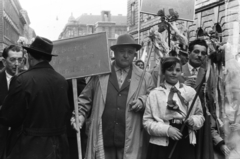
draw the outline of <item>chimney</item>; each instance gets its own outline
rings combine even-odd
[[[111,21],[111,15],[110,11],[103,11],[101,12],[102,20],[102,21],[106,22],[104,21],[109,22]]]

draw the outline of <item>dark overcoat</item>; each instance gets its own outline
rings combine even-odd
[[[6,76],[5,69],[2,69],[0,72],[0,108],[2,105],[3,101],[7,94],[8,90],[7,81]],[[8,131],[8,127],[4,125],[0,124],[0,159],[2,159],[4,154],[4,151],[6,147],[7,137]]]
[[[9,92],[3,104],[2,109],[0,112],[0,123],[7,125],[12,127],[11,137],[9,142],[10,144],[8,150],[8,159],[69,159],[69,151],[66,130],[66,120],[69,109],[68,97],[67,93],[68,85],[66,80],[52,68],[48,62],[41,62],[36,65],[27,71],[13,78],[11,82]]]
[[[205,103],[204,99],[204,95],[202,91],[199,93],[199,97],[202,103],[203,109],[203,113],[205,120],[203,127],[197,132],[197,145],[195,146],[196,148],[196,159],[212,159],[213,157],[213,148],[212,141],[210,121],[211,121],[211,117],[206,108],[206,106],[209,107],[211,107]],[[195,86],[194,87],[195,90],[198,90],[199,87],[201,82],[204,77],[205,73],[206,70],[204,68],[200,67],[197,77]],[[185,77],[191,76],[191,74],[189,70],[188,63],[184,65],[183,64],[182,69],[183,77],[179,80],[184,83]],[[209,108],[208,109],[209,111]]]

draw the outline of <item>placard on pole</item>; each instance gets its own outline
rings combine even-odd
[[[108,45],[106,32],[101,32],[103,33],[98,33],[74,38],[55,41],[53,43],[54,45],[53,50],[53,54],[57,54],[59,56],[53,58],[50,64],[53,66],[55,70],[67,79],[72,79],[73,94],[74,102],[74,108],[77,128],[79,128],[78,113],[78,102],[77,97],[78,99],[77,88],[77,78],[98,75],[107,73],[111,73],[109,50],[108,52]],[[77,133],[78,157],[80,159],[82,159],[82,152],[81,145],[80,130]]]

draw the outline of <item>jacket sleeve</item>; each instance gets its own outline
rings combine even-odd
[[[215,146],[219,144],[219,143],[224,141],[218,132],[217,128],[217,124],[215,119],[211,116],[211,133],[213,140],[214,147]]]
[[[78,99],[79,115],[83,115],[86,118],[92,107],[93,95],[94,87],[97,76],[93,76],[95,77],[92,77],[84,89],[79,96]]]
[[[170,126],[171,125],[166,124],[161,118],[158,118],[158,120],[154,119],[154,114],[152,114],[156,111],[158,111],[157,113],[160,113],[157,108],[155,107],[159,106],[157,104],[157,99],[154,94],[154,92],[151,92],[147,99],[145,113],[144,111],[143,120],[143,125],[145,129],[146,129],[149,134],[149,135],[156,136],[168,136],[168,130]]]
[[[200,99],[199,98],[198,96],[197,98],[194,105],[195,108],[193,115],[190,116],[190,118],[192,118],[194,122],[193,129],[196,130],[200,129],[203,126],[205,119],[203,115],[203,112]],[[193,99],[192,99],[189,104],[189,107],[193,101]],[[194,97],[196,93],[195,91],[194,95]]]
[[[30,94],[26,92],[22,83],[17,77],[13,77],[11,82],[10,87],[8,94],[5,99],[3,103],[3,105],[0,111],[0,123],[1,123],[8,126],[19,126],[23,123],[25,115],[27,111],[27,101],[30,95]]]
[[[147,71],[144,79],[146,83],[146,94],[143,95],[139,97],[141,100],[145,109],[146,105],[147,98],[151,90],[153,90],[155,87],[155,85],[152,77]]]

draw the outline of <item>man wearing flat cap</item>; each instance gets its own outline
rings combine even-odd
[[[139,159],[144,158],[145,147],[148,143],[148,141],[144,142],[144,130],[142,126],[142,118],[145,107],[145,101],[150,90],[154,88],[154,86],[151,75],[147,73],[145,75],[141,86],[139,87],[140,80],[143,72],[142,70],[132,63],[137,51],[142,47],[137,44],[132,36],[128,34],[125,34],[118,37],[116,45],[111,46],[111,48],[114,52],[115,58],[111,66],[111,73],[92,77],[78,99],[79,103],[79,116],[80,128],[91,109],[91,115],[89,118],[89,130],[86,154],[85,159]],[[138,97],[134,99],[138,87],[141,89]],[[72,118],[73,125],[76,126],[74,118]]]
[[[69,152],[65,126],[67,111],[69,111],[68,94],[67,96],[68,85],[66,80],[51,67],[49,63],[54,55],[52,54],[53,45],[50,40],[38,36],[29,47],[23,47],[27,50],[30,69],[12,78],[8,94],[3,103],[2,109],[0,111],[0,123],[11,127],[11,133],[7,150],[7,158],[10,159],[44,159],[42,158],[55,159],[59,158],[68,159],[69,157]]]

